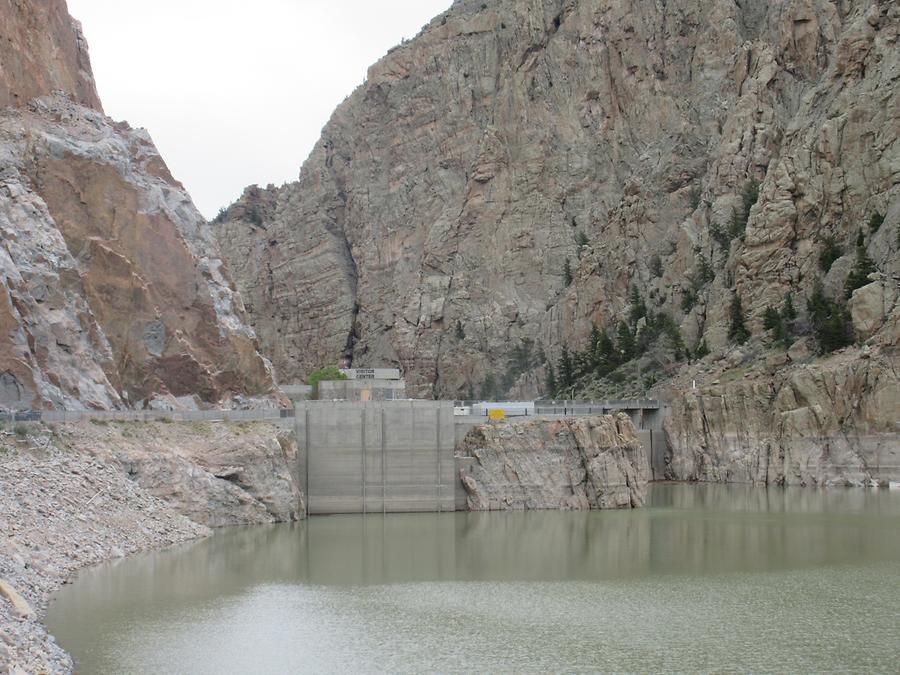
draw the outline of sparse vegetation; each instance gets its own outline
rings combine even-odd
[[[852,296],[853,292],[869,283],[869,275],[876,271],[875,264],[868,255],[865,246],[864,238],[861,229],[857,237],[856,256],[854,265],[845,282],[845,297],[848,299]]]
[[[570,260],[567,256],[564,262],[563,273],[564,286],[567,287],[571,285],[573,281],[573,275]]]
[[[876,233],[880,228],[884,221],[885,216],[875,211],[871,216],[869,220],[869,229],[872,234]]]
[[[661,258],[659,254],[654,254],[651,258],[649,264],[649,268],[652,275],[656,278],[662,277],[663,273],[662,262]]]
[[[836,239],[833,235],[826,235],[822,237],[822,249],[818,257],[819,268],[826,273],[830,270],[835,261],[844,255],[844,250],[838,243]]]
[[[695,356],[698,360],[703,358],[708,355],[709,355],[710,351],[707,344],[705,339],[702,339],[698,345],[695,350]]]
[[[465,339],[466,335],[464,329],[462,325],[461,320],[458,320],[455,331],[455,335],[456,339],[461,341]]]
[[[318,398],[319,390],[318,386],[321,381],[344,380],[348,379],[346,375],[339,370],[336,366],[327,366],[316,369],[312,372],[307,379],[307,384],[313,387],[313,397]]]
[[[829,353],[852,344],[854,339],[851,317],[846,306],[826,297],[821,282],[815,286],[813,293],[807,301],[807,307],[814,334],[819,348],[819,353]]]
[[[791,293],[788,293],[781,309],[771,306],[767,307],[764,314],[764,328],[771,332],[776,343],[786,348],[790,346],[794,340],[793,322],[796,318],[796,312],[794,308]]]
[[[576,240],[577,254],[580,259],[584,248],[589,245],[589,240],[586,234],[579,230],[576,235]]]
[[[729,309],[729,319],[730,323],[729,327],[728,336],[729,340],[738,344],[742,344],[749,339],[750,333],[746,326],[742,304],[739,294],[735,293]]]

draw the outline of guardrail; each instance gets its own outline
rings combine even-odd
[[[85,420],[120,421],[150,422],[155,421],[183,421],[187,422],[218,421],[257,421],[274,420],[294,417],[294,409],[258,409],[256,410],[233,410],[167,411],[148,410],[136,411],[73,411],[59,410],[37,411],[24,411],[12,413],[0,413],[0,423],[18,422],[73,423]]]

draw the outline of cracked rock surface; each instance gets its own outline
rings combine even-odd
[[[457,448],[457,455],[474,458],[471,465],[460,472],[470,510],[543,509],[571,509],[576,510],[642,507],[645,501],[648,478],[648,458],[636,436],[634,427],[627,415],[555,419],[543,419],[480,425],[472,429]]]

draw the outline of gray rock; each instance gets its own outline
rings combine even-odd
[[[468,506],[472,510],[525,509],[601,509],[638,507],[644,504],[648,479],[648,462],[643,448],[636,438],[633,425],[626,415],[536,420],[479,425],[470,431],[457,450],[458,454],[472,456],[475,460],[471,469],[461,471],[461,479],[468,495]]]

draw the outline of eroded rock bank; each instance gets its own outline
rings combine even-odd
[[[457,455],[473,458],[471,466],[460,471],[470,510],[536,509],[600,509],[640,507],[644,504],[648,479],[647,455],[637,438],[632,421],[624,414],[561,419],[531,419],[527,421],[479,425],[471,430],[457,449]]]
[[[79,568],[144,550],[160,548],[211,534],[210,526],[263,523],[295,520],[305,516],[305,500],[296,483],[296,448],[289,433],[270,424],[120,423],[99,424],[95,422],[52,429],[38,427],[2,432],[0,439],[0,574],[0,588],[0,672],[55,673],[72,671],[73,663],[39,621],[51,594]]]
[[[900,480],[900,378],[895,350],[869,354],[866,349],[853,349],[816,363],[797,363],[772,374],[750,373],[730,382],[724,380],[697,390],[689,389],[671,396],[672,414],[665,423],[670,449],[667,466],[667,477],[679,480],[758,483],[782,485],[880,485]]]

